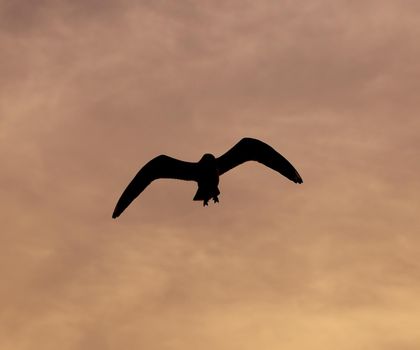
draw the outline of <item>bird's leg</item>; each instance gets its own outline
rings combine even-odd
[[[214,203],[219,203],[219,200],[217,196],[214,196],[213,199]]]
[[[208,198],[207,200],[203,200],[203,206],[208,206]]]

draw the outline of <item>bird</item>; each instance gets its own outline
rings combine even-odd
[[[113,219],[119,217],[123,212],[145,189],[152,181],[159,179],[174,179],[197,182],[198,188],[193,198],[193,201],[203,201],[203,206],[207,206],[210,199],[213,199],[214,203],[218,203],[220,191],[218,187],[220,176],[239,165],[248,161],[256,161],[274,170],[295,183],[299,184],[303,183],[302,178],[290,162],[273,148],[264,142],[254,138],[246,137],[243,138],[224,154],[217,158],[212,154],[208,153],[204,154],[198,162],[190,162],[179,160],[163,154],[154,158],[144,165],[134,177],[123,192],[118,201],[112,215]]]

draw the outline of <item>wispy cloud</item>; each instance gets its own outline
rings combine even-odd
[[[0,24],[0,133],[2,238],[0,304],[0,347],[10,349],[84,349],[133,348],[166,349],[344,348],[409,349],[418,344],[419,240],[418,131],[419,7],[415,2],[373,1],[364,5],[324,1],[302,3],[270,1],[257,2],[229,1],[183,2],[45,1],[26,3],[2,1]],[[146,161],[161,153],[196,161],[206,152],[220,154],[243,136],[259,137],[275,147],[296,165],[306,182],[298,188],[261,166],[247,164],[221,178],[221,204],[204,209],[191,200],[196,188],[190,183],[157,181],[138,198],[118,222],[111,220],[112,209],[125,184]]]

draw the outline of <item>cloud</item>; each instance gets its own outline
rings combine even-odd
[[[38,1],[25,4],[2,1],[0,45],[2,49],[0,100],[0,132],[2,239],[1,265],[5,282],[0,291],[2,335],[0,341],[3,348],[30,349],[35,342],[45,349],[102,349],[119,347],[156,349],[221,348],[330,348],[345,344],[350,348],[408,347],[417,342],[418,242],[417,129],[418,18],[417,3],[373,2],[364,5],[323,1],[304,3],[264,1],[260,3],[236,1],[193,2]],[[247,164],[221,178],[221,204],[204,209],[190,201],[196,189],[192,183],[157,181],[138,198],[118,222],[110,219],[115,202],[129,180],[147,160],[162,153],[188,160],[198,160],[205,151],[221,154],[243,136],[257,137],[267,141],[294,163],[306,182],[299,188],[256,164]]]

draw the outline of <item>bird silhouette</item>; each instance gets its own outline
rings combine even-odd
[[[189,162],[183,161],[164,155],[160,155],[151,160],[140,170],[129,184],[122,194],[117,203],[111,218],[117,218],[131,203],[152,181],[162,178],[168,178],[189,181],[194,181],[198,183],[198,188],[193,200],[196,201],[203,201],[203,206],[208,205],[208,201],[212,198],[215,203],[219,202],[218,197],[220,193],[218,186],[220,176],[235,167],[247,161],[256,161],[278,172],[294,182],[300,184],[304,181],[290,162],[270,146],[259,140],[251,138],[243,138],[235,145],[223,155],[217,158],[213,155],[206,152],[198,162]]]

